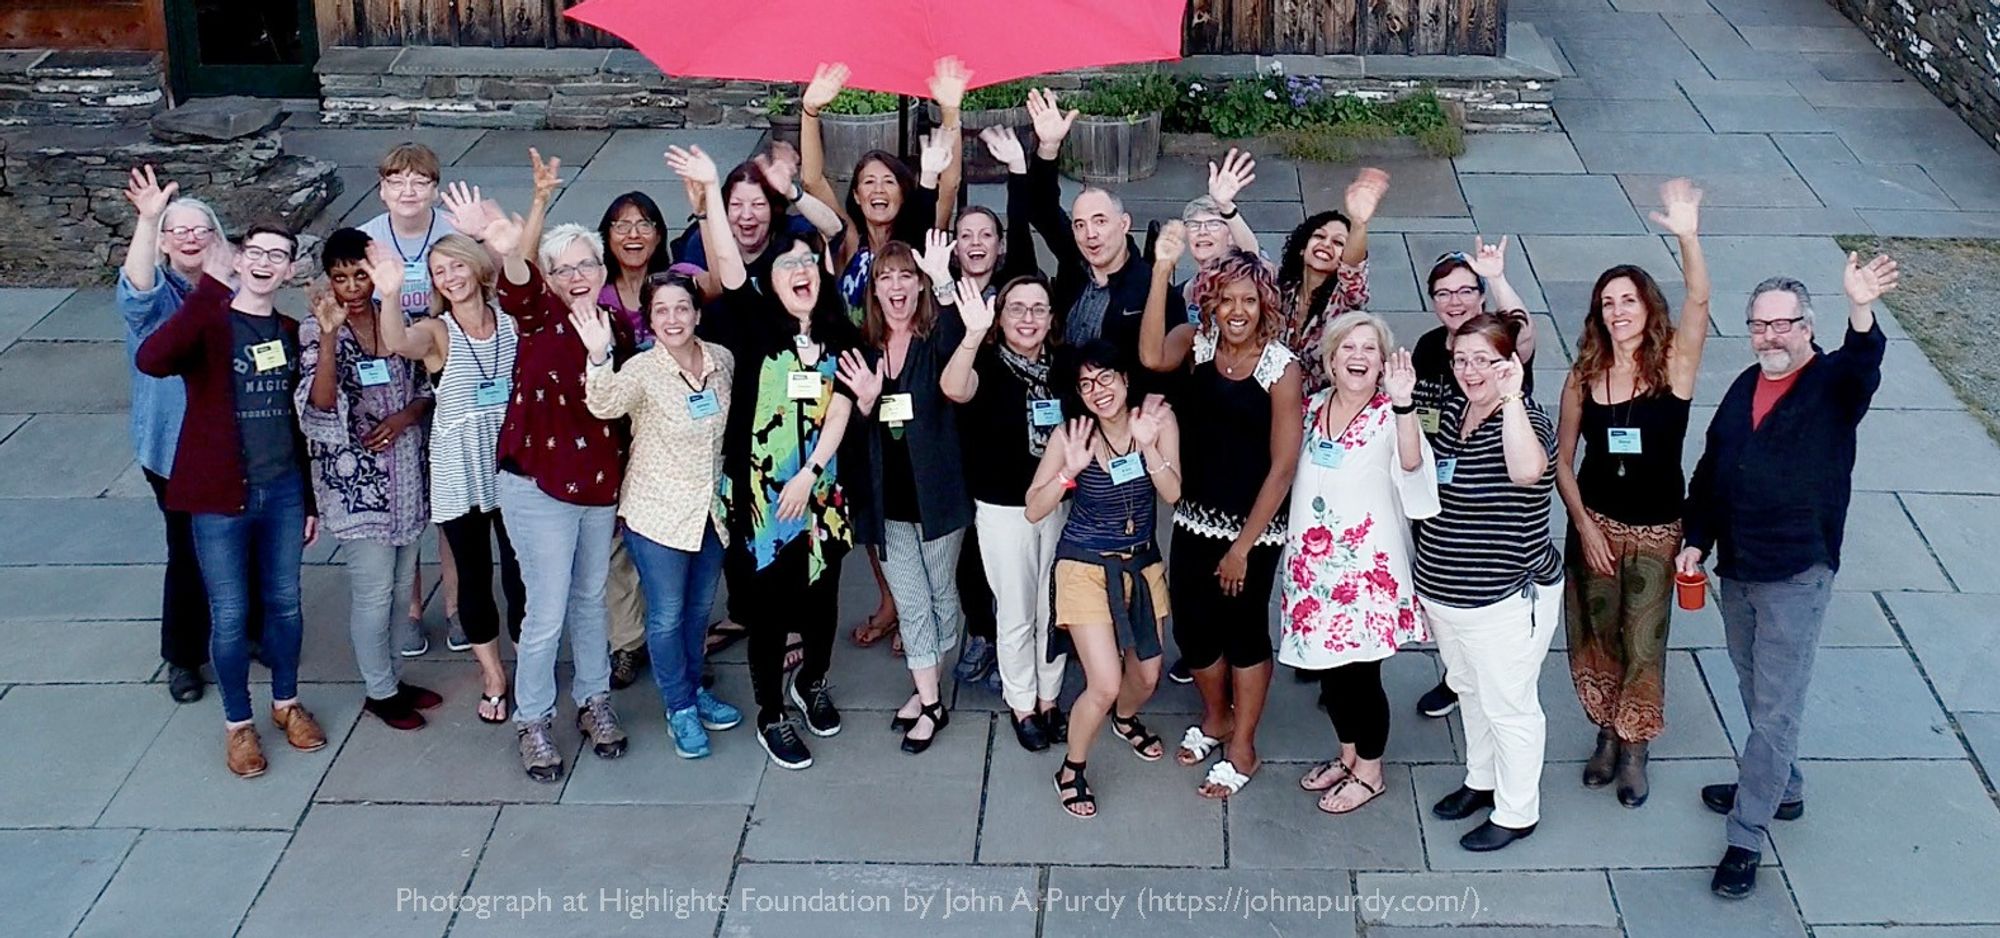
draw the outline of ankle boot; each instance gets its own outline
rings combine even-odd
[[[1620,802],[1627,807],[1634,808],[1644,805],[1649,793],[1646,771],[1649,745],[1645,742],[1628,742],[1621,745],[1617,762],[1616,775],[1618,784],[1617,795]]]
[[[1582,778],[1584,786],[1591,788],[1601,788],[1612,781],[1620,749],[1618,738],[1613,730],[1606,728],[1600,728],[1597,738],[1595,750],[1584,767]]]

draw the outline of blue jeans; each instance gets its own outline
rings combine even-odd
[[[297,677],[302,637],[300,570],[304,536],[305,506],[303,475],[293,472],[277,480],[248,486],[245,511],[234,515],[199,513],[192,515],[192,535],[211,611],[210,657],[214,667],[227,721],[241,722],[253,719],[249,690],[248,623],[254,600],[263,622],[261,646],[272,673],[272,701],[288,701],[297,697]]]
[[[645,635],[653,675],[668,714],[694,706],[704,663],[707,628],[722,565],[723,549],[711,523],[705,530],[699,551],[689,552],[663,546],[627,528],[624,534],[627,551],[637,569],[646,604]]]
[[[556,665],[562,633],[568,631],[574,670],[571,697],[580,705],[597,695],[609,693],[608,625],[605,592],[615,520],[615,506],[583,506],[561,501],[544,493],[532,479],[502,470],[498,477],[498,497],[525,586],[525,606],[514,678],[516,725],[532,724],[554,713],[557,693]]]

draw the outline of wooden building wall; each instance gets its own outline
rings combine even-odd
[[[621,45],[614,37],[564,18],[560,12],[582,0],[314,0],[321,49],[337,46],[400,46],[593,47]]]
[[[167,43],[162,0],[0,0],[0,48],[114,49],[164,52]]]

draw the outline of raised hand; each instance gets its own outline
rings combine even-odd
[[[178,183],[170,182],[163,187],[158,183],[151,164],[130,170],[130,181],[125,191],[125,196],[133,205],[142,221],[150,223],[157,221],[178,192]]]
[[[995,161],[1006,166],[1010,173],[1024,173],[1026,169],[1026,158],[1022,144],[1013,127],[997,126],[988,126],[980,132],[979,138]]]
[[[556,190],[565,183],[560,177],[561,160],[558,156],[544,161],[537,148],[529,147],[529,153],[531,160],[533,178],[534,198],[545,202],[552,198]]]
[[[970,278],[961,278],[956,285],[956,305],[968,334],[983,333],[991,327],[995,318],[994,300],[984,297],[978,284]]]
[[[1500,394],[1504,396],[1520,397],[1522,393],[1524,370],[1517,354],[1494,362],[1491,368],[1490,373]]]
[[[441,195],[442,203],[454,228],[459,232],[477,239],[498,213],[498,205],[484,199],[478,187],[459,181],[447,185]]]
[[[1036,136],[1042,144],[1052,148],[1058,146],[1068,133],[1079,112],[1073,109],[1066,112],[1059,107],[1056,93],[1047,89],[1030,89],[1027,98],[1027,107]]]
[[[1393,405],[1399,407],[1409,406],[1412,402],[1417,379],[1411,354],[1406,349],[1400,349],[1387,357],[1385,364],[1383,380],[1384,389],[1389,395]]]
[[[1883,295],[1894,290],[1898,286],[1899,272],[1897,263],[1885,254],[1879,254],[1865,265],[1860,262],[1858,254],[1850,252],[1843,279],[1844,290],[1854,306],[1869,306]]]
[[[683,179],[684,194],[692,214],[702,214],[705,208],[706,192],[705,186],[691,180]]]
[[[366,247],[367,268],[377,294],[384,302],[385,308],[394,309],[399,308],[401,290],[404,278],[404,267],[400,257],[391,252],[388,246],[379,241],[371,240]]]
[[[850,350],[842,353],[837,368],[837,378],[855,393],[857,405],[864,411],[871,411],[880,394],[884,379],[881,358],[872,367],[858,350]]]
[[[680,178],[701,184],[706,187],[719,185],[719,174],[715,162],[698,146],[684,149],[678,146],[670,146],[664,155],[668,165]]]
[[[772,191],[790,197],[799,166],[799,156],[789,143],[779,142],[774,144],[769,154],[759,154],[753,158],[753,162],[764,182]]]
[[[1495,244],[1487,244],[1482,237],[1475,235],[1475,251],[1467,260],[1475,275],[1487,280],[1499,278],[1504,274],[1505,262],[1505,253],[1509,243],[1509,236],[1505,235]]]
[[[1080,472],[1087,468],[1093,458],[1091,436],[1094,426],[1092,419],[1087,417],[1076,417],[1066,423],[1062,449],[1065,475],[1073,481]]]
[[[590,362],[594,364],[608,361],[613,339],[612,329],[607,316],[591,297],[583,296],[572,299],[569,321],[588,352]]]
[[[1389,174],[1381,169],[1369,167],[1361,169],[1355,180],[1346,190],[1344,196],[1345,213],[1354,226],[1365,225],[1373,217],[1388,189],[1390,180]]]
[[[236,264],[239,250],[218,231],[205,251],[202,268],[205,274],[219,281],[233,285],[236,281]]]
[[[1699,206],[1703,195],[1702,191],[1686,178],[1674,178],[1663,183],[1660,190],[1663,209],[1649,213],[1651,220],[1679,238],[1690,238],[1696,236],[1698,229]]]
[[[1161,228],[1154,243],[1154,264],[1156,269],[1170,269],[1174,267],[1185,251],[1186,241],[1186,225],[1177,219],[1168,221]]]
[[[1171,412],[1171,408],[1162,395],[1149,393],[1130,422],[1132,440],[1135,447],[1139,449],[1150,449],[1156,444],[1167,417]]]
[[[347,319],[346,307],[334,297],[325,277],[321,276],[309,284],[307,292],[310,311],[323,337],[331,342]]]
[[[1224,213],[1235,207],[1236,196],[1254,180],[1255,161],[1249,153],[1231,148],[1225,155],[1220,165],[1212,161],[1208,165],[1208,195]]]
[[[950,165],[952,157],[951,141],[944,130],[939,129],[925,135],[921,141],[920,164],[920,174],[927,178],[934,178],[941,173]]]
[[[960,107],[972,74],[957,57],[947,56],[936,60],[933,76],[928,80],[929,95],[941,108],[956,109]]]
[[[495,204],[492,208],[492,219],[481,233],[480,237],[489,249],[503,257],[513,257],[522,246],[524,221],[518,214],[510,217],[499,211]]]
[[[849,76],[849,71],[845,65],[839,63],[827,64],[823,63],[816,66],[813,77],[801,93],[801,110],[807,116],[816,117],[819,111],[834,99],[843,88]]]
[[[932,229],[926,232],[924,246],[916,261],[917,265],[933,285],[950,283],[950,266],[955,240],[942,230]]]

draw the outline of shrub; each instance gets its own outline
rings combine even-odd
[[[1028,91],[1036,86],[1031,79],[1020,79],[969,90],[965,95],[961,107],[965,111],[1003,109],[1024,107]]]
[[[1091,82],[1083,92],[1068,99],[1065,103],[1088,116],[1135,119],[1154,112],[1163,112],[1175,104],[1180,95],[1180,87],[1173,77],[1156,72],[1124,74]]]
[[[898,96],[890,93],[851,88],[846,88],[839,92],[836,97],[823,108],[826,113],[857,116],[873,115],[897,112],[899,103]]]

